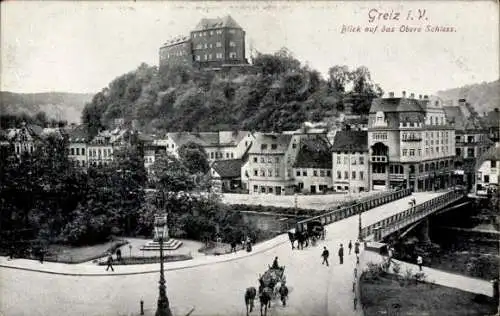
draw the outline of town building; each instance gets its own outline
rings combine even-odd
[[[295,181],[294,183],[298,192],[314,194],[317,193],[325,193],[328,191],[332,190],[332,175],[331,152],[330,145],[327,139],[323,136],[318,136],[313,138],[306,138],[301,140],[299,145],[300,149],[293,167],[293,173],[295,176]]]
[[[470,104],[464,99],[460,99],[457,106],[447,106],[443,108],[449,121],[455,128],[455,168],[454,175],[455,183],[466,185],[469,190],[473,188],[475,180],[475,169],[477,158],[481,155],[492,145],[492,141],[488,138],[488,129],[481,120]]]
[[[445,112],[439,100],[432,100],[427,96],[416,99],[414,93],[407,96],[405,91],[401,97],[395,97],[393,92],[387,97],[374,99],[369,112],[368,141],[370,161],[371,189],[376,190],[384,190],[398,188],[410,188],[416,191],[424,191],[445,188],[451,185],[453,165],[455,153],[455,133],[454,126],[448,123]]]
[[[331,162],[333,187],[334,191],[339,192],[356,193],[370,191],[370,175],[369,162],[368,135],[367,131],[348,130],[346,131],[338,131],[335,136],[332,148]]]
[[[99,167],[106,166],[110,165],[113,160],[114,147],[113,145],[116,135],[113,135],[111,132],[106,130],[101,132],[92,139],[87,145],[87,151],[88,155],[87,159],[88,163],[88,167]]]
[[[241,171],[243,164],[243,159],[230,159],[228,160],[222,160],[214,161],[211,166],[210,171],[210,175],[212,179],[212,187],[213,191],[225,193],[230,192],[237,192],[242,193],[241,188]]]
[[[189,64],[201,68],[217,69],[227,65],[239,65],[248,64],[245,54],[245,32],[230,15],[220,18],[202,19],[190,33],[190,35],[177,38],[166,43],[160,48],[160,67],[181,64]]]
[[[12,128],[8,130],[7,135],[8,138],[13,145],[14,153],[17,157],[21,157],[25,153],[32,154],[40,143],[42,136],[43,132],[43,128],[37,125],[31,124],[27,124],[23,122],[20,128]]]
[[[487,113],[485,115],[483,118],[486,126],[488,130],[489,137],[491,141],[496,142],[500,141],[500,113],[498,108],[495,108],[494,110]]]
[[[75,127],[66,129],[66,134],[68,135],[69,149],[68,154],[68,158],[74,162],[75,166],[82,167],[84,168],[88,166],[87,152],[87,148],[88,134],[85,125],[81,125]]]
[[[488,197],[498,192],[499,179],[500,175],[500,143],[497,143],[480,156],[477,162],[476,167],[476,183],[474,187],[474,192],[477,197]]]

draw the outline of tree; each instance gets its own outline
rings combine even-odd
[[[188,143],[181,145],[178,151],[180,159],[189,172],[194,175],[199,173],[206,174],[209,170],[208,156],[205,150],[201,145],[194,142],[188,142]]]
[[[151,176],[154,186],[158,189],[167,192],[171,192],[188,191],[192,190],[195,186],[193,179],[187,168],[174,156],[172,154],[163,152],[158,155],[155,159],[155,161],[151,168]]]
[[[339,65],[331,67],[328,71],[328,83],[331,89],[338,92],[345,93],[347,84],[351,81],[351,75],[348,66],[342,65],[344,66],[337,66]]]

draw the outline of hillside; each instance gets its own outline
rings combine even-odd
[[[329,78],[323,79],[319,72],[303,65],[286,50],[283,49],[272,55],[260,55],[254,60],[252,72],[233,69],[228,72],[218,72],[199,70],[186,66],[179,66],[159,69],[143,64],[136,69],[115,79],[93,98],[92,102],[85,108],[82,116],[83,122],[89,126],[91,135],[101,128],[109,127],[113,119],[122,117],[127,121],[136,120],[143,131],[154,133],[170,131],[191,131],[242,130],[276,131],[299,129],[303,121],[320,121],[327,117],[335,116],[338,111],[342,111],[345,97],[349,96],[354,104],[353,111],[366,112],[369,108],[372,99],[381,92],[380,88],[371,81],[369,70],[362,66],[352,71],[344,66],[335,66],[331,68]],[[353,86],[352,91],[344,91],[347,86]]]
[[[485,82],[478,84],[467,85],[463,87],[451,89],[443,91],[439,91],[437,95],[444,100],[451,100],[456,103],[458,99],[463,98],[467,99],[468,102],[475,107],[476,111],[481,115],[494,109],[500,107],[500,80],[487,83]]]
[[[0,113],[7,114],[15,114],[26,113],[30,115],[34,115],[41,111],[45,112],[49,119],[65,120],[69,122],[79,122],[80,120],[82,111],[86,103],[91,102],[93,94],[67,93],[56,92],[42,93],[15,93],[4,91],[0,91]]]

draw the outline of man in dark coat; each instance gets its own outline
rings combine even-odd
[[[343,260],[344,252],[343,246],[341,243],[340,246],[338,253],[339,258],[340,262],[340,264],[343,264]]]
[[[353,244],[352,246],[352,242],[350,239],[348,246],[349,252],[349,256],[351,253],[352,248]]]
[[[109,269],[110,267],[113,272],[114,272],[113,266],[112,265],[113,261],[113,257],[112,257],[111,253],[110,253],[107,259],[107,266],[106,271],[110,270]]]
[[[325,246],[321,256],[323,257],[323,261],[322,264],[325,264],[325,262],[328,267],[329,265],[328,261],[329,253],[329,252]]]

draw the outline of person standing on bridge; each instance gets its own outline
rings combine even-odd
[[[352,246],[352,242],[350,239],[348,246],[349,252],[349,256],[351,253],[352,248],[353,244]]]
[[[417,257],[417,263],[419,267],[419,270],[422,271],[423,259],[420,255]]]
[[[340,244],[340,247],[338,253],[340,264],[343,264],[344,249],[342,244]]]
[[[329,265],[328,261],[329,253],[329,252],[325,246],[321,256],[323,257],[322,265],[323,264],[327,263],[326,264],[328,267]]]

